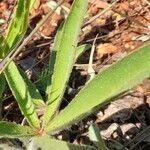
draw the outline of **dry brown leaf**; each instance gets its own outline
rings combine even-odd
[[[40,0],[35,0],[35,2],[33,6],[34,9],[38,9],[40,5]]]
[[[121,10],[128,10],[129,8],[129,2],[127,1],[125,1],[119,4]]]
[[[150,79],[145,79],[147,80],[144,80],[142,84],[138,85],[136,88],[136,90],[142,93],[147,96],[148,95],[150,95]]]
[[[5,2],[0,2],[0,12],[6,11],[7,8],[8,10],[8,4]]]
[[[89,4],[90,2],[94,7],[94,5],[98,8],[103,8],[103,9],[107,7],[108,5],[109,4],[105,1],[97,0],[89,0]]]
[[[97,57],[100,58],[107,54],[109,54],[116,53],[118,49],[117,46],[116,46],[111,43],[103,43],[105,44],[100,44],[96,47]]]

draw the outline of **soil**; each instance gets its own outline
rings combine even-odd
[[[144,43],[149,41],[150,37],[150,2],[147,0],[119,0],[108,10],[103,14],[95,18],[100,12],[108,7],[113,1],[109,0],[104,1],[102,0],[88,0],[89,2],[87,14],[85,17],[79,40],[79,45],[87,43],[92,45],[96,37],[94,58],[93,59],[93,68],[96,74],[104,68],[112,64],[133,51]],[[150,123],[150,79],[146,79],[139,85],[128,91],[109,104],[101,108],[91,115],[70,128],[61,132],[56,135],[56,138],[67,141],[72,143],[85,144],[91,145],[92,143],[88,137],[88,128],[91,123],[97,123],[101,134],[107,145],[111,150],[131,149],[136,150],[142,150],[149,149],[150,141],[149,127]],[[73,0],[65,0],[61,7],[53,14],[39,30],[29,43],[25,47],[23,51],[16,57],[16,63],[23,69],[24,69],[30,79],[35,82],[39,79],[44,69],[43,69],[47,64],[53,44],[54,37],[60,24],[68,14],[72,1]],[[60,110],[65,107],[86,82],[88,74],[88,66],[91,48],[82,54],[74,66]],[[59,2],[55,0],[50,1],[42,0],[36,0],[33,8],[30,13],[29,24],[27,35],[32,31],[41,18],[45,15]],[[24,119],[20,112],[18,107],[9,89],[4,93],[3,100],[3,105],[2,118],[5,120],[14,121],[21,124]],[[0,34],[6,29],[15,5],[15,0],[2,0],[0,3]],[[0,143],[8,145],[15,148],[19,146],[20,149],[24,149],[21,141],[9,139],[1,139]],[[37,83],[37,85],[41,93],[45,89]]]

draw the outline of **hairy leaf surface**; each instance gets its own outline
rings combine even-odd
[[[50,92],[51,92],[48,99],[47,106],[48,104],[44,117],[44,124],[47,124],[51,118],[57,110],[59,106],[65,90],[73,65],[75,58],[75,51],[76,49],[78,36],[80,31],[80,27],[85,13],[87,4],[87,0],[82,1],[78,0],[74,0],[73,4],[67,19],[66,20],[62,28],[63,28],[63,31],[59,33],[61,34],[59,38],[61,38],[62,39],[58,41],[58,45],[56,46],[56,50],[55,49],[52,51],[56,51],[56,60],[54,67],[54,72],[52,78],[52,86]]]
[[[98,150],[108,150],[103,139],[102,138],[100,134],[100,132],[99,128],[97,124],[92,124],[91,126],[90,124],[89,131],[89,137],[92,142],[97,146]]]
[[[26,126],[22,126],[13,122],[11,122],[1,121],[0,124],[0,137],[20,137],[33,136],[34,134],[33,129],[29,128],[31,127]]]
[[[32,97],[33,95],[33,93],[31,94],[32,91],[25,82],[16,66],[14,62],[11,62],[7,67],[4,72],[5,74],[6,79],[13,94],[15,98],[16,99],[22,113],[23,113],[27,120],[29,124],[33,127],[38,128],[40,127],[39,122],[38,116],[37,115],[35,111],[35,108],[33,102],[34,97]]]
[[[38,147],[39,148],[43,150],[61,150],[59,149],[64,150],[94,150],[96,149],[90,146],[82,145],[77,145],[61,141],[49,138],[49,136],[44,136],[42,137],[34,137],[33,139],[36,144]]]
[[[45,105],[45,104],[41,95],[36,87],[34,83],[32,83],[32,81],[28,79],[27,75],[25,74],[23,70],[20,69],[22,68],[18,68],[18,69],[26,84],[31,95],[32,99],[33,102],[36,107],[40,107],[40,106],[44,107]]]
[[[113,97],[131,88],[139,83],[144,79],[150,76],[150,44],[143,46],[136,51],[119,61],[101,72],[91,81],[86,85],[70,103],[67,107],[58,114],[58,116],[53,119],[50,123],[47,129],[47,131],[57,131],[61,129],[65,128],[86,116],[97,108],[97,106],[101,106],[112,100]]]
[[[53,71],[54,67],[54,63],[56,58],[53,54],[52,52],[51,56],[50,61],[51,59],[49,66],[50,64],[49,68],[44,68],[43,73],[42,71],[42,75],[39,76],[39,82],[36,83],[37,87],[43,91],[46,91],[46,94],[50,96],[49,93],[50,95],[51,87],[51,78]],[[89,44],[85,44],[81,45],[76,48],[76,52],[75,61],[77,61],[77,60],[80,56],[80,55],[86,51],[87,50],[91,48],[91,45]],[[47,91],[46,89],[47,87]]]

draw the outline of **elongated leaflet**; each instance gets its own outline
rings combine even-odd
[[[48,105],[44,115],[44,119],[43,121],[45,126],[58,109],[65,90],[73,65],[75,59],[75,55],[79,32],[80,32],[80,27],[84,16],[86,11],[87,1],[88,0],[74,0],[73,4],[72,6],[68,17],[64,24],[63,28],[63,32],[61,34],[61,38],[60,36],[61,41],[58,42],[57,50],[53,49],[53,51],[56,51],[56,61],[54,67],[54,72],[52,78],[52,86],[50,92],[49,98],[47,104]]]
[[[119,61],[103,71],[96,76],[92,81],[87,84],[71,102],[67,107],[58,114],[49,124],[48,128],[46,130],[51,132],[53,131],[57,131],[61,129],[65,128],[86,116],[97,108],[97,106],[101,106],[108,102],[115,96],[131,88],[142,81],[144,79],[150,76],[150,44],[149,44],[142,47],[138,49],[138,50]]]

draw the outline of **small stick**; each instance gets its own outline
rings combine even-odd
[[[93,59],[94,55],[95,47],[96,40],[98,36],[98,34],[97,34],[93,42],[93,43],[90,56],[89,60],[88,73],[88,82],[92,79],[94,78],[95,74],[95,70],[93,68]]]
[[[150,130],[150,124],[149,126],[145,128],[132,139],[132,141],[127,142],[121,150],[122,150],[126,147],[130,145],[137,140],[139,139],[137,138],[140,138],[143,134],[147,132],[148,134]]]
[[[83,28],[88,25],[95,20],[101,16],[114,6],[119,0],[117,0],[112,3],[106,8],[96,15],[94,16],[81,27]]]

